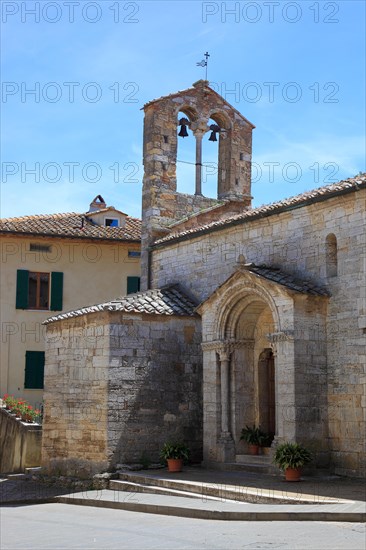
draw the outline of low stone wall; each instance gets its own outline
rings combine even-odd
[[[40,466],[41,462],[42,427],[36,424],[27,424],[19,420],[2,408],[0,410],[0,445],[1,449],[0,462],[0,473],[17,473],[24,472],[26,468]]]

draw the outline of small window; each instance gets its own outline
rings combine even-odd
[[[326,240],[326,275],[328,278],[337,276],[338,267],[337,248],[337,239],[335,235],[331,233],[327,235]]]
[[[25,372],[24,389],[43,389],[44,383],[43,384],[44,377],[45,351],[26,351],[25,364]]]
[[[141,252],[139,251],[130,251],[129,249],[128,253],[128,257],[131,258],[140,258],[141,256]]]
[[[51,247],[50,245],[46,245],[30,243],[30,251],[45,252],[51,252]]]
[[[127,294],[129,294],[137,292],[140,290],[140,277],[133,276],[129,276],[128,278],[127,276]]]
[[[244,159],[244,153],[240,153],[240,161],[243,161]]]
[[[118,219],[112,218],[106,218],[105,221],[105,226],[108,227],[118,227],[119,225]]]

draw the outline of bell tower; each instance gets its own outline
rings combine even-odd
[[[241,211],[251,207],[251,162],[253,125],[209,86],[207,80],[199,80],[189,89],[148,102],[145,106],[143,152],[144,174],[142,200],[142,248],[141,267],[142,271],[141,284],[143,290],[149,288],[149,246],[158,238],[170,232],[169,226],[183,219],[196,214],[205,209],[217,207],[217,219],[221,219],[220,206],[224,205],[228,213],[227,203],[236,204],[233,212],[238,212],[238,203]],[[177,140],[187,134],[188,127],[196,141],[195,180],[192,184],[193,195],[178,193],[176,172],[177,154]],[[202,196],[202,139],[216,140],[217,135],[219,143],[218,162],[218,186],[216,199]],[[178,120],[178,113],[184,113],[184,117]],[[215,124],[209,125],[210,118]]]

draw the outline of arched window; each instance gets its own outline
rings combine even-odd
[[[338,263],[337,258],[337,237],[332,233],[327,235],[326,240],[326,277],[333,277],[337,276],[337,267]]]

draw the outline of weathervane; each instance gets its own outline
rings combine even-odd
[[[204,55],[204,56],[206,59],[196,63],[197,66],[203,67],[207,68],[205,70],[205,79],[207,82],[207,73],[208,59],[210,56],[210,55],[207,51]]]

